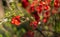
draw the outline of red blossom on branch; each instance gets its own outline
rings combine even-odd
[[[37,21],[33,21],[29,23],[31,24],[29,25],[33,28],[31,29],[36,29],[38,25],[38,22]]]
[[[24,8],[28,7],[29,3],[28,0],[22,0],[21,3],[22,1],[22,5]]]
[[[12,17],[11,22],[13,24],[17,26],[19,26],[21,22],[20,21],[20,16],[14,16],[16,17]]]

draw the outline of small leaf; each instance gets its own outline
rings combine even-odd
[[[5,33],[6,37],[10,37],[10,36],[7,32]]]
[[[25,29],[22,28],[22,32],[25,33],[26,32]]]

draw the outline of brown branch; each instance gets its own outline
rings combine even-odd
[[[0,22],[4,16],[4,9],[3,5],[2,0],[0,0]]]

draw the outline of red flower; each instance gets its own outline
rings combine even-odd
[[[35,9],[34,6],[30,6],[30,7],[26,9],[29,14],[32,14],[30,13],[34,12]]]
[[[36,10],[35,12],[32,13],[34,14],[32,14],[36,21],[39,22],[40,20],[40,18]]]
[[[54,7],[58,7],[58,3],[55,2],[54,5]]]
[[[50,17],[50,12],[48,11],[44,13],[44,17],[46,18]]]
[[[38,22],[36,21],[32,21],[30,24],[30,26],[34,29],[36,29],[38,25]]]
[[[40,5],[36,7],[36,11],[39,13],[41,13],[42,9],[42,6]]]
[[[59,6],[59,2],[60,1],[56,0],[54,2],[54,7],[58,8]]]
[[[46,3],[42,1],[40,1],[39,5],[43,5],[42,6],[46,5]]]
[[[14,18],[13,16],[11,23],[16,25],[19,26],[20,24],[20,16],[15,16]]]
[[[28,7],[29,3],[28,0],[22,0],[22,5],[24,8]]]
[[[44,10],[50,10],[50,6],[46,6],[45,5]]]
[[[46,23],[47,22],[47,18],[43,18],[43,23]]]
[[[31,6],[30,9],[31,12],[34,12],[35,9],[34,6]]]

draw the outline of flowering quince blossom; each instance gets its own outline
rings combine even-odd
[[[40,5],[36,7],[36,11],[40,14],[42,10],[42,6]]]
[[[40,20],[40,18],[37,12],[35,12],[32,14],[36,21],[39,22]]]
[[[50,4],[52,0],[47,0],[41,1],[43,0],[37,1],[39,0],[33,0],[33,2],[29,4],[29,9],[26,10],[31,14],[33,15],[32,16],[34,17],[37,22],[41,21],[40,20],[39,14],[42,13],[43,10],[47,11],[46,12],[45,11],[43,17],[47,18],[50,17],[50,12],[51,8]],[[54,7],[59,7],[59,1],[55,0],[54,1]],[[26,0],[24,1],[27,2]],[[35,13],[35,11],[36,11],[36,12]],[[32,14],[32,13],[33,13],[34,14]]]
[[[35,8],[36,7],[32,6],[30,8],[30,13],[33,12],[34,12]]]
[[[20,24],[20,16],[16,16],[12,18],[11,23],[17,26],[21,25]]]
[[[41,6],[46,5],[46,3],[42,1],[41,2],[40,0],[39,5],[43,5]]]
[[[49,7],[48,5],[44,7],[44,10],[48,10],[49,12],[50,8],[50,5]]]
[[[30,21],[30,26],[34,28],[32,29],[36,29],[38,25],[38,22],[36,21],[32,21],[31,23]]]
[[[50,17],[50,12],[48,11],[44,13],[44,17],[46,18]]]
[[[58,0],[54,0],[54,7],[58,8],[59,6],[59,1]]]
[[[28,7],[29,3],[28,0],[22,0],[21,3],[22,1],[22,5],[24,8]]]
[[[47,18],[43,18],[43,21],[41,22],[46,23],[47,22]]]
[[[54,34],[56,32],[58,35],[60,30],[59,30],[60,22],[59,21],[60,21],[60,0],[7,0],[8,1],[4,0],[2,2],[1,4],[3,3],[3,5],[2,6],[4,6],[4,9],[3,12],[5,12],[5,16],[0,19],[0,24],[1,26],[4,26],[0,28],[3,28],[4,31],[3,32],[5,32],[7,30],[8,33],[6,33],[6,35],[5,35],[5,33],[4,33],[4,36],[6,36],[6,37],[50,37],[50,36],[54,36],[55,37],[55,34]],[[48,31],[48,33],[44,34],[44,32]],[[5,2],[7,4],[7,6],[4,5]],[[12,34],[12,35],[7,36],[8,34]],[[36,34],[38,34],[37,36]],[[47,34],[48,36],[46,36]],[[8,29],[7,29],[8,26]],[[56,24],[56,26],[55,25]],[[11,26],[13,26],[11,27]],[[50,33],[48,34],[48,33]],[[6,7],[6,8],[5,7]],[[6,11],[5,11],[6,10]],[[7,24],[8,24],[8,25]],[[56,28],[55,27],[56,27]],[[46,30],[45,30],[46,29]],[[56,30],[57,30],[57,31]],[[52,31],[52,32],[51,32]],[[58,32],[58,33],[57,32]],[[41,34],[40,34],[41,33]],[[39,34],[40,34],[40,35]],[[58,37],[58,36],[57,37]]]
[[[34,7],[31,7],[28,12],[29,13],[34,17],[37,22],[39,22],[40,18],[37,11],[36,12]]]
[[[51,11],[50,13],[51,8],[50,4],[51,6],[51,1],[53,0],[47,0],[41,1],[43,0],[37,1],[39,0],[33,0],[32,4],[31,2],[30,4],[28,0],[22,0],[22,6],[26,9],[28,13],[32,15],[35,19],[36,20],[32,22],[31,21],[30,26],[34,26],[34,28],[36,28],[38,24],[38,23],[40,20],[40,16],[39,15],[44,11],[45,11],[42,16],[43,16],[42,20],[43,18],[42,22],[44,23],[47,23],[49,16],[50,18]],[[54,0],[54,7],[57,8],[59,7],[59,2],[56,0]],[[54,10],[52,10],[52,13],[54,13]],[[25,8],[28,7],[27,9]],[[56,12],[56,11],[55,10],[55,12]]]

